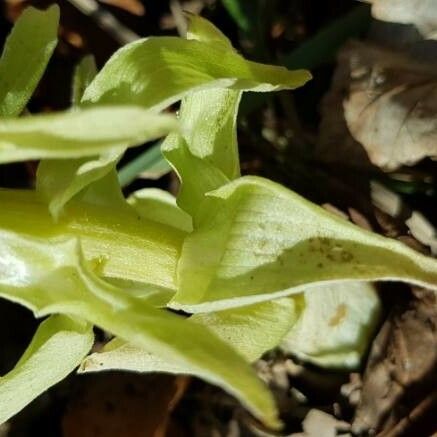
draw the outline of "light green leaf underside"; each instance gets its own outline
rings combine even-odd
[[[58,5],[53,5],[44,12],[31,7],[27,8],[22,14],[16,23],[11,33],[6,41],[0,61],[0,117],[10,117],[19,115],[25,107],[43,74],[57,43],[57,31],[59,19],[59,9]]]
[[[75,321],[67,316],[55,315],[42,322],[38,328],[30,344],[13,370],[0,378],[0,423],[3,423],[22,409],[34,399],[55,384],[64,378],[77,367],[92,347],[94,337],[91,325]]]
[[[72,107],[79,106],[85,90],[93,80],[97,73],[97,69],[95,60],[93,55],[87,55],[79,62],[75,69],[72,82],[71,97]]]
[[[157,115],[135,106],[102,106],[82,110],[4,120],[0,121],[0,163],[4,163],[31,159],[52,158],[70,158],[92,156],[101,153],[138,145],[166,134],[177,129],[177,121],[169,115]]]
[[[290,330],[297,318],[297,311],[294,299],[284,298],[273,301],[251,305],[246,307],[205,314],[199,314],[192,316],[190,320],[208,329],[239,352],[248,362],[253,362],[266,352],[276,347]],[[116,338],[107,344],[101,352],[94,353],[85,359],[81,366],[81,371],[85,372],[115,369],[142,372],[163,372],[181,374],[188,374],[202,378],[203,374],[198,374],[192,369],[188,367],[179,367],[148,350],[136,347],[120,339]]]
[[[234,348],[250,362],[254,362],[266,352],[276,347],[290,330],[295,323],[301,309],[297,300],[290,298],[282,298],[267,302],[259,303],[237,308],[208,313],[196,314],[191,317],[192,321],[206,327]]]
[[[198,227],[185,240],[178,269],[178,291],[170,304],[172,308],[185,310],[191,312],[208,311],[245,305],[308,290],[311,285],[347,280],[400,280],[437,290],[437,261],[421,254],[396,241],[363,230],[329,213],[280,185],[258,177],[244,177],[208,194],[198,218]]]
[[[70,202],[66,208],[65,212],[56,223],[52,219],[45,204],[35,192],[23,190],[0,190],[0,202],[2,209],[0,216],[0,229],[42,238],[79,237],[86,259],[96,265],[101,276],[133,281],[175,291],[175,282],[176,268],[183,239],[186,234],[177,229],[143,218],[132,207],[119,208],[115,205],[99,205],[95,203],[74,201]],[[8,251],[4,248],[4,256],[8,257]]]
[[[230,88],[255,91],[273,91],[283,89],[293,89],[304,84],[311,77],[309,73],[303,70],[289,71],[282,67],[271,66],[247,61],[233,50],[220,43],[204,42],[173,37],[149,37],[132,43],[122,48],[112,56],[84,93],[83,103],[98,103],[136,104],[160,110],[181,99],[188,92],[208,88]]]
[[[192,231],[192,221],[191,217],[176,205],[176,199],[169,193],[160,189],[150,188],[135,191],[126,201],[143,217],[150,220],[170,226],[174,227],[188,233]]]
[[[102,281],[89,270],[84,263],[77,240],[61,238],[34,238],[3,230],[0,234],[0,296],[28,307],[38,315],[61,313],[77,316],[114,334],[138,346],[152,351],[166,360],[180,366],[192,368],[208,381],[225,388],[234,395],[254,414],[268,425],[274,427],[278,426],[275,407],[269,392],[247,363],[225,343],[221,341],[203,327],[163,310],[158,310],[131,296],[123,290]]]
[[[297,322],[283,340],[281,347],[284,351],[320,366],[334,368],[356,368],[359,364],[375,331],[381,311],[380,301],[373,285],[366,282],[345,282],[315,287],[303,295],[304,307]]]

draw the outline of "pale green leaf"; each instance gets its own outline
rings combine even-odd
[[[0,216],[0,229],[36,236],[42,238],[80,237],[86,259],[94,264],[102,276],[138,282],[174,291],[176,287],[175,281],[176,269],[182,243],[185,233],[177,229],[144,218],[128,205],[123,208],[113,205],[101,204],[72,200],[66,207],[65,212],[55,224],[49,213],[47,206],[35,192],[23,190],[0,190],[0,202],[2,209]],[[4,248],[4,257],[8,252]]]
[[[279,345],[296,321],[298,312],[294,298],[284,298],[268,302],[212,313],[193,315],[190,320],[205,327],[239,352],[248,362],[253,362],[263,354]],[[202,378],[203,374],[196,374],[191,367],[179,367],[149,350],[136,347],[120,339],[116,338],[107,344],[102,351],[88,356],[81,365],[81,371],[85,372],[107,370],[126,370],[140,372],[158,372],[190,374]]]
[[[102,106],[82,110],[2,120],[0,122],[0,163],[46,158],[72,158],[90,156],[127,147],[140,145],[146,141],[155,139],[177,129],[177,124],[174,118],[168,115],[157,115],[135,106]]]
[[[178,205],[194,217],[203,200],[205,193],[219,187],[240,175],[238,150],[236,130],[236,122],[238,107],[241,97],[241,91],[217,88],[198,91],[189,93],[182,101],[179,117],[183,133],[170,134],[163,143],[162,149],[167,160],[173,165],[181,180],[181,187],[178,197]],[[205,19],[197,16],[190,16],[187,35],[188,39],[206,42],[210,41],[222,46],[227,49],[233,50],[231,43],[218,29]]]
[[[120,148],[103,153],[98,157],[92,160],[88,158],[80,158],[71,160],[61,159],[48,159],[42,160],[38,166],[36,182],[36,189],[48,203],[50,213],[57,220],[66,203],[85,188],[94,182],[104,178],[113,170],[115,165],[120,158],[121,152]]]
[[[38,328],[30,344],[13,370],[0,378],[0,423],[3,423],[22,409],[30,402],[49,388],[64,378],[79,365],[92,346],[94,337],[91,325],[76,321],[67,316],[55,315],[42,322]]]
[[[398,242],[361,229],[313,204],[280,185],[258,177],[244,177],[208,194],[199,212],[197,227],[185,240],[178,270],[178,291],[169,306],[190,312],[209,311],[245,305],[309,290],[312,285],[348,280],[397,280],[428,287],[437,291],[437,261],[421,254]]]
[[[289,71],[282,67],[266,65],[247,61],[233,50],[220,43],[186,40],[175,37],[151,37],[131,43],[117,51],[105,65],[85,92],[83,103],[97,103],[136,104],[160,110],[179,100],[189,92],[207,88],[229,88],[256,91],[273,91],[283,89],[293,89],[302,85],[310,79],[310,74],[303,70]]]
[[[160,189],[150,188],[146,188],[135,192],[129,197],[127,201],[142,217],[170,226],[175,227],[183,231],[188,233],[192,231],[192,220],[190,216],[176,205],[176,199],[169,193]]]
[[[198,314],[194,315],[189,319],[206,327],[224,341],[228,343],[250,362],[254,362],[266,352],[276,347],[295,324],[300,310],[299,299],[282,298],[266,302],[258,303],[242,307],[213,312]]]
[[[40,316],[53,313],[62,313],[77,316],[114,334],[135,345],[152,351],[164,359],[180,367],[189,367],[206,380],[224,388],[239,399],[249,410],[268,425],[274,427],[279,425],[273,401],[268,390],[241,356],[205,328],[164,310],[156,309],[131,296],[123,290],[101,280],[86,267],[80,252],[80,247],[77,240],[57,237],[47,238],[38,238],[9,231],[1,230],[0,235],[0,296],[28,307]]]
[[[355,368],[359,365],[377,326],[381,310],[381,305],[373,284],[365,282],[345,282],[316,287],[303,294],[304,307],[297,322],[283,340],[281,347],[284,351],[292,354],[302,359],[323,367],[346,368]]]
[[[83,95],[85,90],[93,80],[97,73],[97,69],[95,60],[92,55],[88,55],[83,58],[76,67],[73,75],[71,95],[72,106],[79,106]]]
[[[44,72],[57,43],[57,31],[59,19],[59,9],[58,5],[53,5],[45,11],[40,11],[32,7],[27,8],[22,14],[16,23],[11,33],[6,41],[0,61],[0,117],[17,116],[22,112],[35,89]]]
[[[222,46],[226,49],[233,49],[231,41],[215,26],[211,22],[200,16],[192,14],[187,13],[188,23],[187,33],[186,37],[190,40],[196,40],[218,44]]]

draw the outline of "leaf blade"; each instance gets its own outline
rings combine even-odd
[[[57,31],[59,20],[59,9],[58,5],[53,5],[44,12],[31,7],[27,8],[22,14],[15,25],[5,44],[4,50],[0,59],[0,117],[9,117],[19,115],[25,107],[43,74],[57,43]]]

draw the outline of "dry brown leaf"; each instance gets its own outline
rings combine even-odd
[[[102,3],[122,9],[134,15],[141,16],[145,14],[145,8],[140,0],[98,0]]]
[[[435,384],[437,373],[437,303],[435,293],[422,290],[416,292],[417,297],[409,302],[405,302],[396,306],[381,329],[372,346],[368,363],[364,376],[360,403],[357,408],[352,428],[353,432],[362,435],[374,434],[391,436],[430,435],[416,430],[420,426],[424,426],[424,417],[436,407]]]
[[[355,42],[348,45],[343,49],[339,57],[340,64],[346,64],[350,71],[349,95],[343,102],[345,119],[348,127],[354,138],[364,146],[371,161],[376,165],[386,170],[392,170],[404,165],[412,165],[426,157],[437,157],[437,77],[435,65],[419,64],[405,57],[380,48]]]
[[[170,414],[184,393],[189,379],[181,376],[177,377],[166,375],[141,375],[122,373],[108,373],[90,377],[77,397],[71,402],[63,419],[62,425],[64,437],[144,437],[184,436],[182,429],[176,430],[175,424],[170,421]]]
[[[406,24],[414,24],[421,33],[425,36],[432,34],[437,30],[437,7],[435,0],[367,0],[372,6],[372,16],[377,19],[390,22]]]

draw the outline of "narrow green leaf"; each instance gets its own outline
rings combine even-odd
[[[58,5],[53,5],[44,12],[31,7],[27,8],[19,18],[7,40],[0,61],[0,117],[6,117],[17,116],[22,112],[33,93],[44,72],[57,43],[57,31],[59,20],[59,9]]]
[[[171,167],[165,159],[161,152],[161,143],[158,142],[134,159],[122,167],[118,172],[119,181],[122,187],[128,186],[132,182],[140,175],[149,179],[157,179],[171,171]]]
[[[135,146],[156,138],[178,128],[175,119],[168,115],[157,115],[135,106],[103,106],[83,110],[33,116],[16,119],[7,119],[0,121],[0,163],[12,162],[32,159],[49,158],[67,158],[91,156],[104,152],[118,150],[131,146]]]
[[[97,73],[97,69],[95,60],[93,55],[88,55],[83,58],[76,67],[73,75],[71,96],[72,106],[79,106],[85,90],[93,80]]]
[[[94,337],[91,325],[74,320],[67,316],[55,315],[42,322],[38,328],[30,344],[13,370],[0,378],[0,424],[4,422],[17,413],[38,396],[72,372],[81,362],[92,346]]]
[[[428,287],[437,291],[437,261],[421,254],[398,242],[361,229],[331,214],[283,187],[265,179],[254,177],[244,177],[208,194],[197,218],[197,225],[193,233],[186,237],[178,269],[178,291],[170,304],[172,308],[185,310],[189,312],[209,311],[259,302],[308,290],[310,286],[334,281],[355,280],[397,280]]]
[[[320,366],[332,368],[355,368],[359,366],[377,326],[381,312],[381,305],[373,284],[365,282],[352,282],[337,283],[315,287],[303,294],[304,307],[297,322],[283,340],[281,346],[284,351],[292,354],[303,360]]]
[[[190,368],[205,379],[226,389],[240,400],[249,410],[268,425],[274,427],[279,425],[272,397],[267,389],[244,359],[231,348],[203,327],[163,310],[156,309],[122,290],[101,280],[86,267],[77,239],[55,238],[38,238],[3,230],[0,233],[0,296],[28,307],[40,316],[53,313],[71,314],[98,326],[177,365]]]

